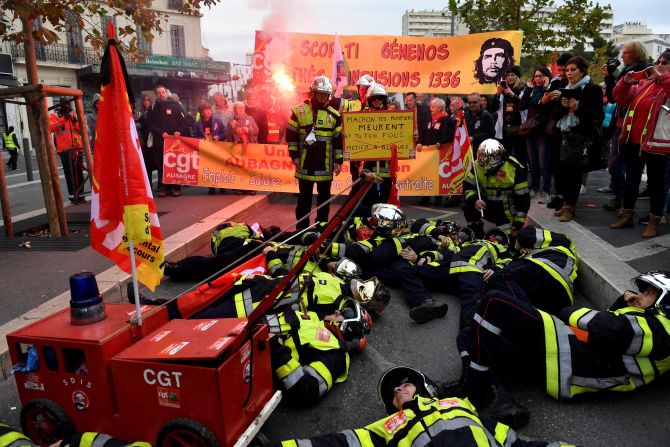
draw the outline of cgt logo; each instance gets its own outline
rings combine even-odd
[[[149,368],[144,370],[143,375],[144,381],[149,385],[153,385],[157,384],[163,387],[173,387],[180,388],[180,379],[182,375],[182,372],[174,371],[164,371],[162,370],[157,372]]]
[[[168,152],[164,156],[164,167],[172,169],[181,174],[185,174],[194,171],[197,175],[199,158],[196,153]]]

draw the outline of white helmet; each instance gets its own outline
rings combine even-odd
[[[376,83],[374,79],[371,75],[366,74],[362,76],[361,76],[358,81],[357,80],[356,86],[360,86],[362,85],[370,87],[372,85]]]
[[[321,75],[314,78],[310,87],[311,91],[317,93],[332,94],[333,90],[332,84],[326,75]]]
[[[344,257],[337,262],[335,269],[335,275],[341,279],[349,280],[355,278],[360,278],[362,274],[361,268],[353,261],[348,258]]]
[[[371,213],[377,222],[376,228],[379,233],[390,232],[395,229],[404,228],[407,226],[407,221],[404,213],[400,208],[395,205],[384,203],[377,203],[372,206]]]
[[[381,84],[375,83],[373,85],[369,87],[366,95],[369,101],[370,98],[374,96],[383,96],[385,99],[387,96],[387,92]]]
[[[667,317],[670,317],[670,272],[665,272],[657,271],[655,272],[650,272],[637,276],[631,280],[631,284],[641,292],[643,292],[646,288],[651,287],[658,291],[658,296],[654,305],[658,312]]]
[[[506,158],[507,153],[503,145],[496,139],[491,138],[485,140],[481,143],[477,152],[477,162],[480,167],[486,170],[493,170],[499,168],[503,163]]]

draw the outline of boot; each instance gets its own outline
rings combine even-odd
[[[563,212],[559,218],[560,223],[561,222],[568,222],[572,220],[574,216],[575,212],[575,210],[574,206],[564,205],[563,208]]]
[[[650,214],[649,218],[649,222],[642,235],[643,238],[650,238],[658,236],[659,230],[659,225],[661,221],[661,216],[652,215]]]
[[[634,226],[633,220],[634,216],[633,214],[633,210],[629,209],[622,209],[622,215],[616,223],[610,225],[610,228],[614,229],[629,228]]]
[[[416,322],[420,324],[425,323],[437,318],[442,318],[448,313],[448,307],[447,303],[440,302],[431,298],[427,298],[422,303],[411,308],[409,313],[411,318]]]
[[[553,212],[553,215],[556,217],[561,217],[564,211],[564,207],[562,207]]]

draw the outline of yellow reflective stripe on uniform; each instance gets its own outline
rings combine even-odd
[[[10,431],[5,434],[0,436],[0,446],[12,447],[27,446],[36,446],[36,444],[32,443],[30,439],[21,433],[16,431]]]
[[[478,447],[486,447],[491,445],[495,445],[495,441],[491,444],[489,440],[489,435],[487,431],[483,427],[479,425],[469,425],[474,439]]]
[[[233,299],[237,316],[241,318],[247,316],[252,312],[254,307],[251,292],[248,288],[241,293],[236,294]]]
[[[297,443],[296,440],[287,440],[281,442],[282,447],[297,447]]]
[[[91,433],[94,435],[93,442],[90,444],[80,444],[80,447],[84,447],[84,445],[86,445],[92,447],[104,447],[107,442],[112,439],[112,437],[106,434],[100,433]],[[83,441],[84,437],[90,433],[86,433],[81,437]]]
[[[575,260],[574,255],[567,255],[566,265],[563,269],[553,262],[540,256],[542,252],[535,254],[530,254],[525,258],[539,266],[552,276],[557,282],[563,286],[572,304],[574,303],[573,293],[574,289],[574,284],[573,282],[576,276]],[[565,247],[553,247],[549,249],[551,250],[567,251],[567,249],[560,250]],[[566,273],[568,271],[571,273]]]
[[[571,313],[569,320],[569,326],[575,327],[586,330],[588,324],[591,320],[598,312],[588,308],[583,308]],[[585,318],[581,318],[588,314],[590,314]]]
[[[319,396],[323,396],[331,389],[332,385],[332,376],[329,370],[322,362],[317,361],[311,363],[303,368],[304,373],[313,377],[317,379],[319,386]]]
[[[128,445],[131,447],[152,447],[150,443],[144,442],[134,442],[131,444]]]
[[[509,444],[510,445],[513,443],[508,436],[510,429],[510,427],[504,424],[500,423],[496,423],[494,435],[495,440],[501,445],[505,446]],[[516,436],[513,437],[516,438]]]
[[[87,432],[82,434],[79,445],[81,447],[91,447],[97,435],[97,433],[93,432]]]
[[[285,365],[276,369],[277,376],[281,381],[284,389],[288,390],[294,386],[303,376],[304,378],[304,372],[302,368],[298,363],[297,365],[297,367],[282,377],[280,377],[280,369],[282,374],[286,373],[286,371],[292,367],[296,366],[295,363],[297,363],[294,359],[290,360],[289,365]]]
[[[399,254],[401,253],[403,249],[402,244],[404,241],[404,239],[400,238],[392,238],[392,240],[396,249],[398,255]]]
[[[559,376],[559,355],[558,344],[556,336],[556,329],[553,320],[549,314],[539,311],[543,321],[545,344],[546,370],[546,386],[548,394],[558,400],[560,391]]]
[[[340,434],[344,435],[348,446],[351,447],[362,447],[360,440],[356,433],[352,430],[345,430],[340,432]]]
[[[280,259],[276,258],[273,259],[267,262],[268,272],[273,273],[282,266],[282,263]]]

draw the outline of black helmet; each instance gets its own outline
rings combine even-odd
[[[447,236],[452,237],[457,236],[461,229],[461,226],[455,222],[450,220],[446,220],[439,223],[437,227],[443,227],[441,233]]]
[[[475,238],[474,232],[471,228],[467,227],[462,227],[458,233],[458,239],[457,237],[458,243],[459,245],[464,243],[473,241]]]
[[[504,231],[497,228],[494,228],[486,232],[483,239],[500,244],[508,248],[509,242],[509,237]]]
[[[403,366],[391,368],[384,373],[380,379],[378,385],[379,396],[383,403],[388,415],[395,413],[399,410],[393,406],[394,393],[394,389],[398,386],[404,383],[412,383],[417,388],[417,394],[427,397],[437,397],[438,393],[438,385],[417,369]]]

